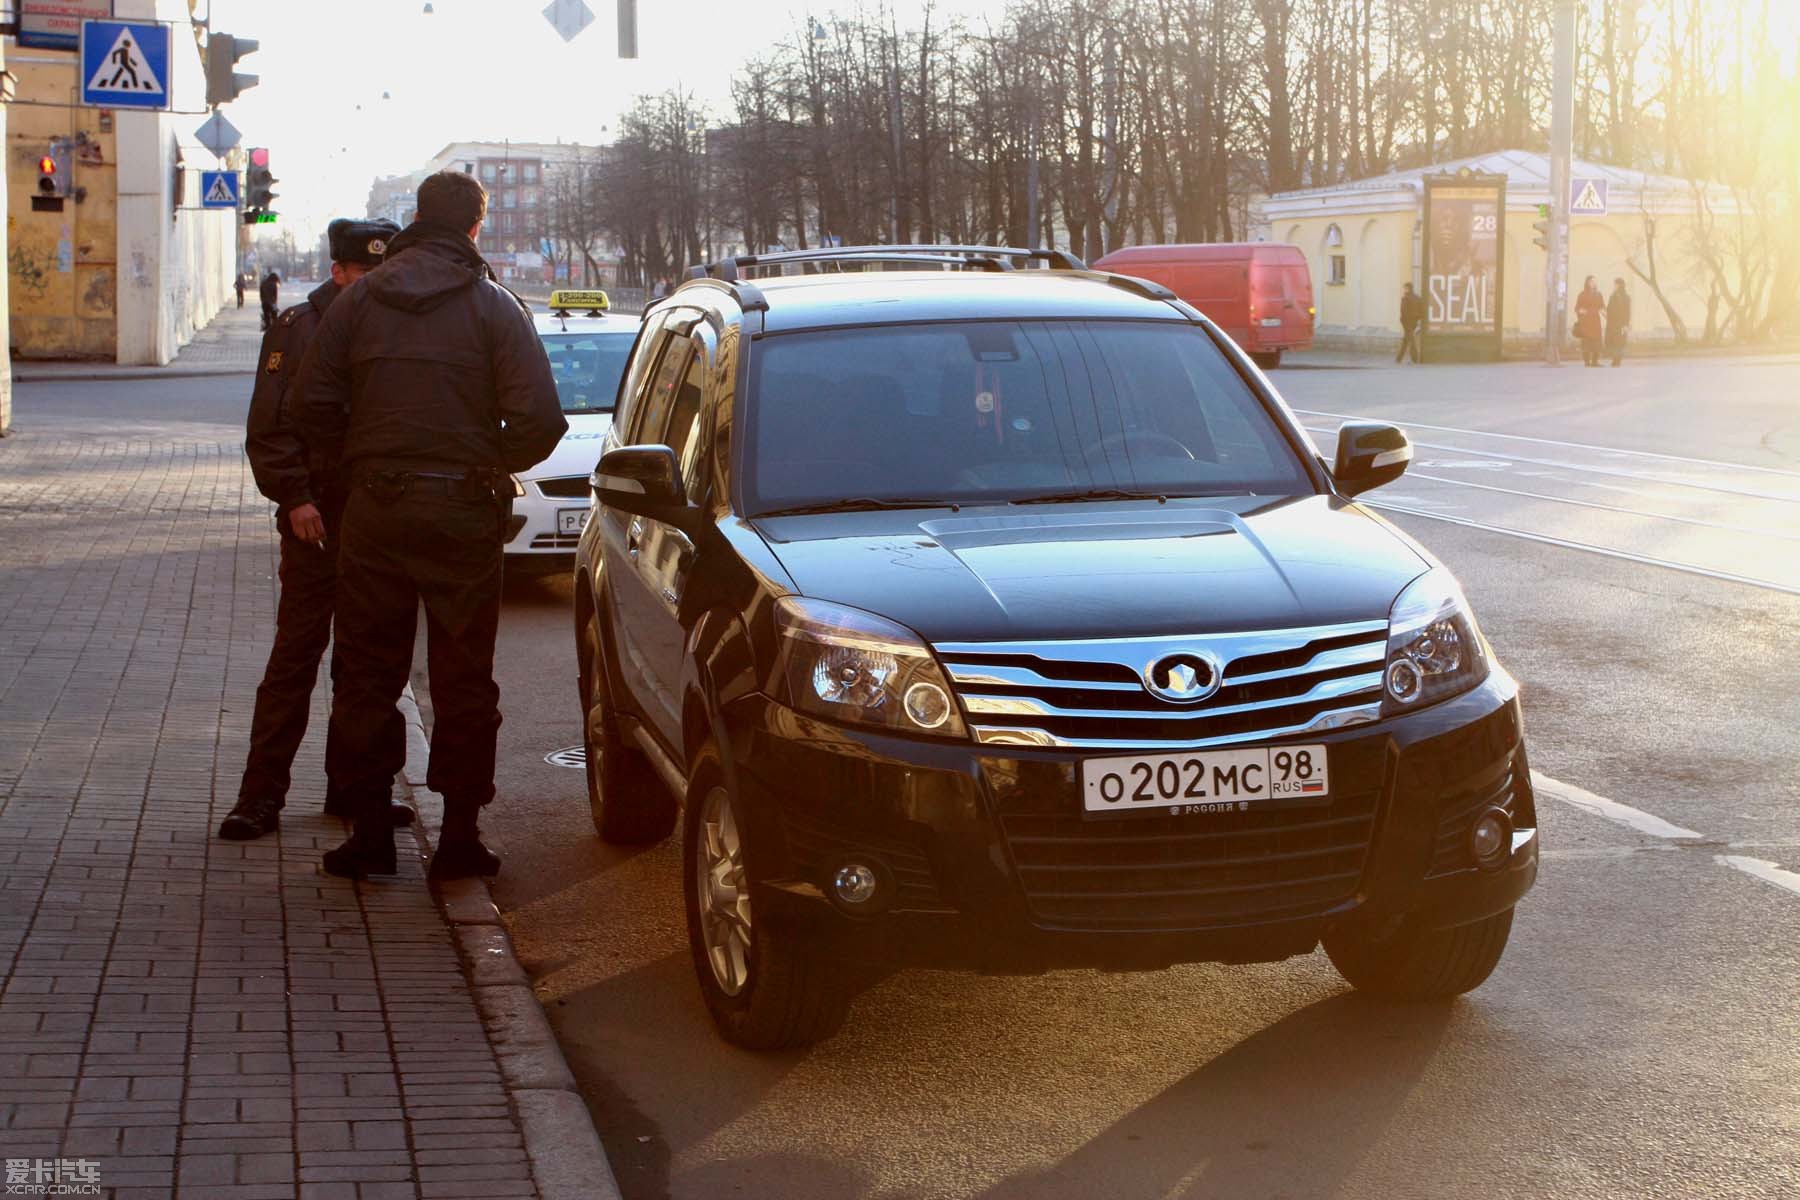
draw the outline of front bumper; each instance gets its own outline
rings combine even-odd
[[[1333,924],[1407,916],[1442,928],[1472,922],[1510,908],[1532,886],[1537,868],[1536,818],[1514,681],[1497,669],[1484,684],[1460,696],[1403,717],[1302,739],[1329,745],[1332,798],[1322,806],[1092,823],[1081,818],[1076,752],[933,742],[849,729],[809,718],[762,696],[745,697],[723,711],[725,755],[740,821],[748,823],[753,899],[763,920],[798,923],[848,957],[1003,971],[1079,965],[1135,968],[1184,961],[1271,961],[1310,951]],[[1496,867],[1477,868],[1466,835],[1477,815],[1494,804],[1507,809],[1516,830],[1510,855]],[[832,875],[851,861],[871,865],[882,882],[878,915],[850,914],[829,898]]]
[[[591,499],[585,495],[578,497],[546,496],[540,492],[537,479],[523,480],[526,494],[513,497],[511,519],[504,544],[504,552],[510,564],[529,568],[540,565],[547,569],[565,569],[573,563],[573,556],[580,539],[580,528],[563,528],[562,519],[564,513],[588,513]]]

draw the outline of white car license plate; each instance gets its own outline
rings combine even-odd
[[[586,508],[578,509],[561,509],[557,511],[558,533],[563,534],[578,534],[583,531],[591,513],[591,509]]]
[[[1327,749],[1323,744],[1241,748],[1166,754],[1119,756],[1083,760],[1080,769],[1084,813],[1097,816],[1149,813],[1172,815],[1241,811],[1256,805],[1293,800],[1322,801],[1329,797]]]

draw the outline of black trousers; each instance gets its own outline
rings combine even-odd
[[[493,798],[497,734],[501,720],[492,668],[501,594],[503,517],[493,499],[462,499],[416,482],[397,498],[377,497],[364,485],[353,486],[343,519],[335,616],[341,665],[335,679],[327,772],[356,813],[374,815],[388,799],[390,782],[405,760],[405,721],[395,707],[410,673],[418,609],[426,613],[428,666],[434,722],[427,782],[452,811],[483,806]]]
[[[1403,338],[1400,348],[1395,357],[1395,362],[1399,364],[1409,353],[1413,363],[1418,363],[1420,359],[1420,330],[1416,327],[1408,329],[1403,329]]]
[[[278,575],[280,585],[275,638],[264,674],[256,694],[248,757],[239,790],[239,798],[267,797],[283,804],[290,785],[291,763],[305,735],[319,662],[331,638],[341,507],[329,504],[321,509],[326,522],[326,543],[323,549],[301,542],[284,529],[281,537]]]
[[[273,324],[278,315],[278,311],[274,303],[266,300],[262,302],[262,327],[265,331]]]

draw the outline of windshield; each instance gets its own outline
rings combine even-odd
[[[747,478],[753,514],[845,500],[929,499],[960,504],[1012,501],[1092,491],[1164,495],[1294,495],[1314,490],[1297,456],[1255,396],[1203,330],[1184,323],[1024,321],[892,326],[769,336],[754,354],[755,402]]]
[[[548,334],[542,338],[558,391],[562,410],[567,413],[588,412],[611,412],[615,405],[618,388],[636,334],[632,331],[580,334]]]

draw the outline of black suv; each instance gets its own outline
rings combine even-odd
[[[1350,497],[1399,476],[1412,456],[1405,435],[1388,424],[1345,424],[1329,467],[1264,376],[1210,321],[1155,283],[1087,270],[1064,254],[996,248],[874,247],[736,259],[702,268],[646,316],[620,390],[617,418],[592,481],[596,508],[578,547],[576,617],[590,802],[600,837],[617,843],[663,839],[682,818],[688,929],[701,990],[725,1037],[752,1048],[799,1044],[831,1032],[865,963],[921,963],[1003,971],[1283,960],[1319,946],[1355,986],[1405,998],[1449,997],[1479,985],[1501,957],[1517,902],[1537,876],[1536,819],[1515,682],[1498,667],[1451,572]]]

